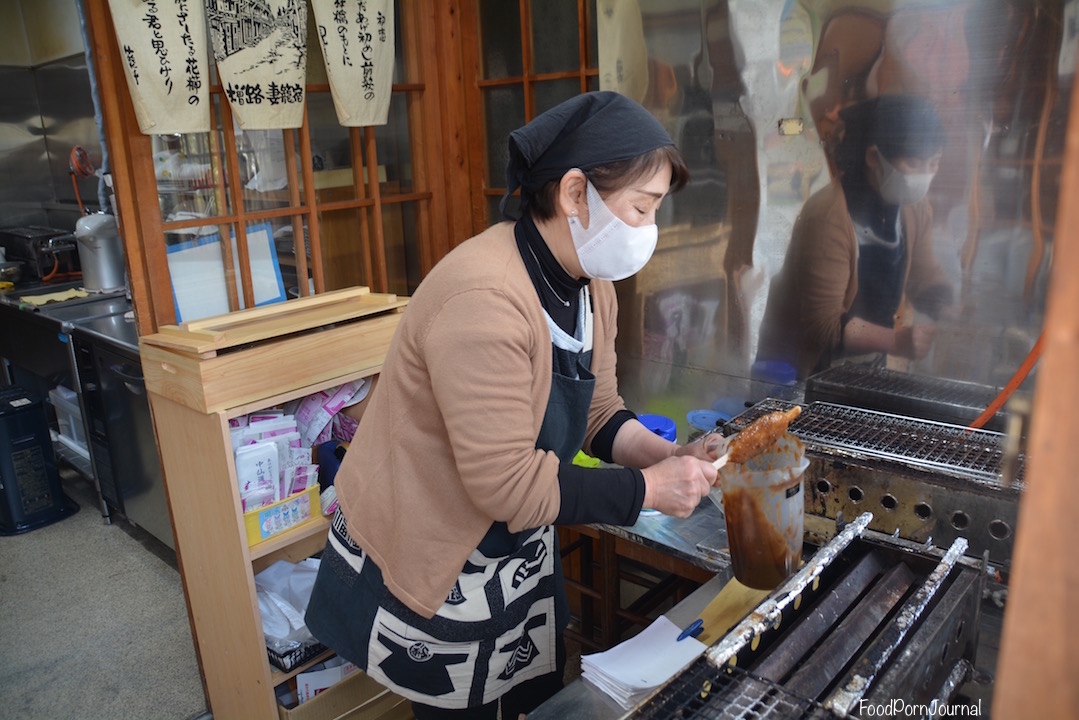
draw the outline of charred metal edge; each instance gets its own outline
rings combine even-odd
[[[957,538],[942,559],[910,599],[906,602],[893,622],[885,629],[880,642],[871,649],[870,654],[858,661],[847,683],[833,692],[824,703],[825,707],[844,718],[864,695],[895,650],[901,643],[965,552],[968,544],[965,538]]]
[[[721,668],[750,642],[754,636],[762,634],[780,620],[783,610],[795,600],[852,541],[863,533],[873,517],[872,513],[866,511],[846,526],[814,554],[804,566],[776,589],[743,620],[705,652],[706,659],[715,667]]]

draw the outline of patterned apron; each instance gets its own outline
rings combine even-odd
[[[306,623],[314,636],[388,688],[417,703],[450,709],[477,707],[497,699],[519,683],[556,671],[556,641],[569,620],[556,531],[552,525],[510,534],[505,523],[495,522],[469,557],[443,605],[432,619],[423,618],[401,603],[385,588],[381,571],[350,538],[340,509],[335,516],[306,616]],[[593,319],[587,286],[581,290],[576,337],[563,332],[548,316],[554,359],[551,390],[536,448],[555,452],[562,462],[570,462],[583,443],[595,379],[590,371]]]

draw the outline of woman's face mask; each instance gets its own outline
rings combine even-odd
[[[585,275],[591,278],[615,281],[629,277],[640,271],[652,256],[658,240],[658,227],[654,224],[633,227],[626,224],[613,213],[590,182],[586,181],[589,224],[586,229],[576,216],[569,217],[569,226],[579,262]]]
[[[875,169],[875,174],[880,195],[885,202],[894,205],[905,205],[919,202],[927,193],[936,172],[907,173],[893,166],[878,150],[877,155],[879,163]]]

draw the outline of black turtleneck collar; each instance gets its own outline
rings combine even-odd
[[[886,203],[863,175],[862,179],[852,179],[842,183],[850,216],[854,222],[872,229],[881,239],[892,240],[896,239],[896,222],[901,206]]]
[[[560,328],[571,335],[575,333],[579,305],[580,289],[589,283],[589,278],[575,279],[566,272],[554,257],[531,217],[527,213],[515,224],[515,238],[523,261],[543,307]]]

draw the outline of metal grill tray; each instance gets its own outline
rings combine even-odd
[[[630,717],[646,719],[665,720],[672,718],[710,720],[732,720],[774,718],[785,720],[834,718],[833,714],[814,701],[797,696],[779,685],[735,667],[715,668],[701,657],[634,711]]]
[[[803,406],[803,412],[789,427],[790,432],[814,449],[825,451],[839,449],[854,457],[883,460],[960,477],[998,482],[1001,477],[1004,455],[1003,451],[1005,436],[1000,433],[818,401]],[[790,409],[794,403],[768,398],[732,419],[726,426],[728,433],[737,432],[759,417],[770,412]],[[1021,455],[1017,465],[1016,480],[1022,481],[1025,460]]]
[[[806,402],[822,401],[956,424],[967,425],[977,419],[998,394],[997,388],[974,383],[913,374],[849,363],[835,366],[809,377],[806,382],[805,397]],[[998,411],[985,425],[986,429],[1004,431],[1007,415]]]

